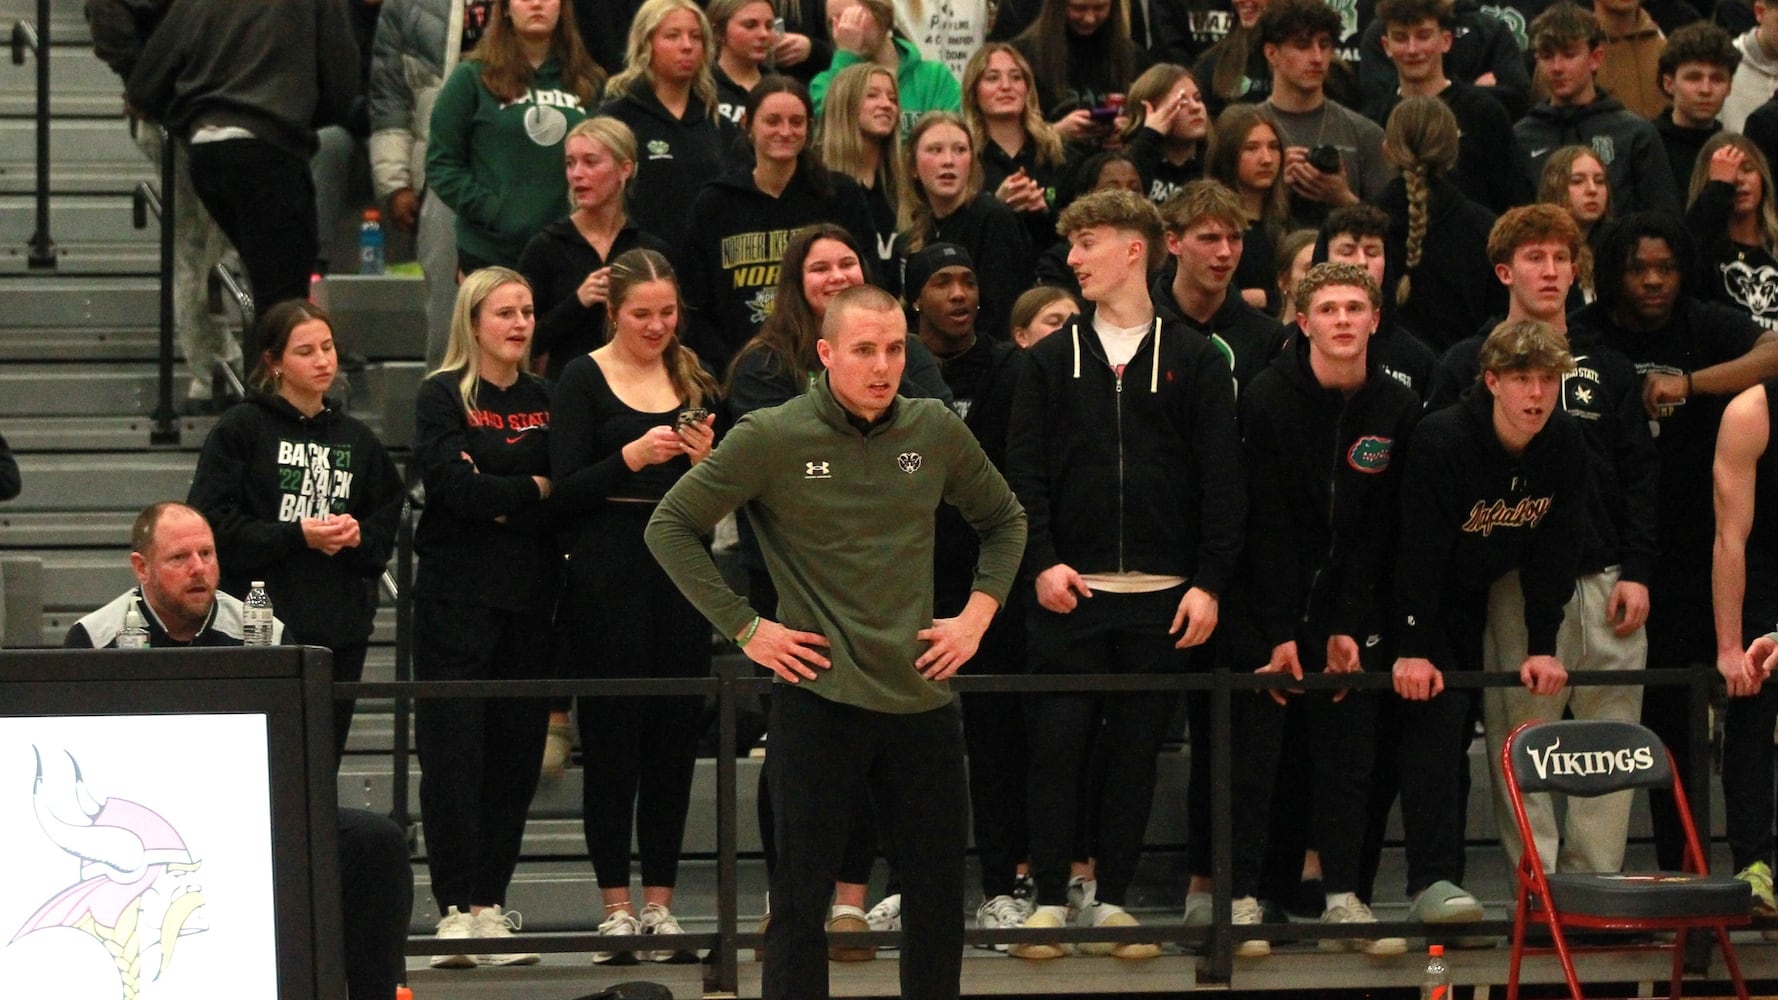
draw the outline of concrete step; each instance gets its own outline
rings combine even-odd
[[[58,44],[90,44],[90,32],[84,16],[84,3],[80,0],[50,0],[49,7],[51,37]],[[39,6],[37,0],[0,0],[0,26],[9,32],[13,21],[20,20],[39,21]]]
[[[142,180],[154,181],[159,177],[154,167],[138,155],[136,164],[124,159],[89,162],[73,161],[61,157],[52,151],[51,191],[61,193],[102,193],[128,196]],[[35,147],[27,145],[18,153],[0,146],[0,192],[11,194],[31,194],[36,190]]]
[[[133,224],[131,198],[122,195],[54,194],[49,201],[51,235],[58,245],[67,246],[130,244],[146,248],[151,261],[158,261],[159,229],[155,226],[137,230]],[[36,204],[34,196],[18,194],[0,194],[0,245],[23,244],[34,235],[36,224]]]
[[[19,455],[23,491],[6,509],[7,516],[23,512],[56,513],[66,516],[94,512],[136,511],[158,500],[185,497],[197,459],[191,452],[147,452],[139,454],[65,455]],[[10,390],[4,381],[0,380],[0,399]]]
[[[116,452],[149,445],[154,422],[146,416],[136,417],[57,417],[11,420],[5,430],[8,443],[16,452]],[[194,448],[202,443],[216,417],[181,417],[178,423],[182,441]],[[87,530],[87,524],[67,524],[70,531],[81,532]],[[0,528],[0,545],[6,545],[4,528]],[[45,529],[53,529],[55,525],[45,525]]]
[[[59,165],[100,163],[135,166],[147,173],[153,169],[130,134],[128,121],[121,115],[113,119],[58,119],[53,122],[50,134],[50,158],[53,180]],[[35,166],[35,123],[30,119],[0,118],[0,164],[26,166],[34,178]],[[52,182],[52,190],[61,190],[60,186]]]
[[[0,363],[27,362],[153,362],[159,357],[159,328],[151,322],[140,327],[64,326],[32,327],[0,327]],[[20,445],[13,438],[14,428],[9,426],[6,431],[16,450]],[[175,337],[174,357],[183,357]]]
[[[77,41],[66,41],[52,45],[49,52],[51,112],[54,119],[74,117],[100,117],[121,118],[123,114],[123,81],[92,53],[90,42],[84,39]],[[36,113],[36,85],[38,69],[36,58],[27,58],[22,65],[16,65],[9,58],[0,63],[0,117],[30,117]],[[52,17],[51,36],[64,34],[60,21]],[[9,31],[14,18],[0,18],[0,27]]]
[[[0,359],[11,360],[20,348],[19,337],[37,335],[46,330],[81,331],[73,336],[99,335],[120,330],[157,330],[159,317],[159,283],[156,277],[78,277],[39,273],[30,275],[0,277],[0,295],[6,304],[0,323]]]
[[[132,241],[92,241],[69,244],[61,241],[52,218],[50,236],[56,263],[49,273],[73,276],[118,276],[139,277],[150,276],[158,272],[159,260],[156,245]],[[30,246],[26,242],[0,247],[0,275],[39,275],[47,270],[32,265]]]
[[[151,416],[157,404],[159,390],[158,375],[151,365],[136,365],[115,368],[87,365],[38,365],[14,364],[0,370],[0,417],[121,415],[126,416]],[[174,405],[181,403],[189,379],[175,371]]]

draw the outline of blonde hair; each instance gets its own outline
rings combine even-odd
[[[1010,56],[1024,76],[1027,84],[1027,92],[1021,117],[1021,126],[1035,148],[1035,158],[1039,164],[1052,167],[1062,165],[1066,155],[1062,138],[1045,118],[1038,100],[1038,89],[1030,63],[1018,49],[1005,42],[989,42],[976,51],[965,68],[962,80],[962,116],[977,151],[986,148],[988,134],[977,94],[980,82],[986,73],[992,56],[999,53]]]
[[[959,130],[970,145],[971,161],[960,203],[965,206],[980,194],[984,181],[981,159],[970,132],[960,116],[948,111],[928,111],[915,123],[904,149],[904,183],[899,209],[899,231],[905,240],[905,251],[909,253],[921,249],[933,224],[934,212],[917,172],[918,145],[925,134],[936,127],[948,125]]]
[[[634,134],[627,124],[616,118],[602,115],[584,119],[569,131],[563,142],[564,155],[568,142],[576,138],[585,138],[604,148],[607,153],[619,162],[628,163],[633,167],[631,177],[623,182],[618,195],[620,208],[628,210],[624,203],[629,179],[633,179],[638,147]],[[570,211],[576,207],[572,190],[567,195]]]
[[[899,205],[902,191],[902,151],[899,122],[892,128],[879,153],[876,178],[863,176],[865,139],[858,126],[858,110],[874,78],[883,77],[895,93],[899,110],[899,85],[892,71],[876,63],[862,62],[845,68],[833,77],[824,100],[817,142],[820,158],[828,168],[846,175],[863,184],[868,182],[880,190],[891,205]]]
[[[1454,116],[1441,99],[1414,95],[1401,101],[1391,113],[1386,124],[1384,150],[1387,160],[1400,171],[1406,187],[1408,223],[1403,272],[1395,291],[1395,305],[1405,305],[1411,296],[1411,275],[1421,264],[1430,211],[1430,181],[1455,167],[1458,156],[1459,130]]]
[[[1596,230],[1614,214],[1615,205],[1608,172],[1600,155],[1589,146],[1576,144],[1562,147],[1553,152],[1546,161],[1540,178],[1538,203],[1556,206],[1575,221],[1569,190],[1569,180],[1579,159],[1586,157],[1598,164],[1605,181],[1605,216],[1591,227]],[[1595,262],[1591,244],[1581,237],[1575,259],[1575,280],[1587,296],[1595,295],[1597,290],[1594,278]]]
[[[476,388],[479,381],[479,346],[475,338],[481,305],[495,290],[510,284],[518,284],[530,290],[531,286],[524,276],[507,267],[489,266],[466,275],[459,286],[452,313],[449,335],[443,363],[429,375],[461,370],[457,391],[467,413],[476,409]]]
[[[692,91],[703,104],[707,115],[714,115],[718,100],[712,67],[716,59],[717,43],[714,32],[702,8],[690,0],[646,0],[632,20],[626,48],[625,69],[609,80],[609,89],[618,95],[626,94],[641,81],[652,88],[656,82],[651,62],[653,37],[669,15],[681,11],[689,12],[695,17],[703,38],[704,57],[692,81]]]
[[[657,251],[639,247],[620,254],[610,264],[606,338],[608,343],[615,334],[618,316],[624,301],[632,290],[643,284],[662,281],[672,284],[679,308],[673,337],[661,357],[675,391],[690,407],[700,407],[717,395],[717,382],[701,365],[695,353],[683,343],[685,312],[676,274],[666,258]]]
[[[1761,193],[1756,212],[1761,243],[1768,254],[1778,255],[1778,209],[1774,208],[1773,177],[1768,160],[1760,147],[1741,133],[1717,132],[1702,147],[1692,173],[1687,199],[1688,208],[1696,202],[1705,185],[1709,183],[1708,166],[1711,158],[1718,149],[1731,146],[1742,152],[1758,173],[1761,184]]]

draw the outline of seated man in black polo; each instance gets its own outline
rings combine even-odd
[[[140,585],[74,623],[64,641],[64,648],[114,648],[129,611],[134,606],[148,628],[150,648],[242,646],[242,602],[218,590],[219,572],[212,529],[199,511],[170,500],[152,505],[138,515],[131,530],[131,565]],[[388,1000],[404,975],[403,949],[412,908],[413,881],[405,833],[387,818],[364,810],[338,809],[343,957],[350,999]],[[274,621],[274,642],[283,642],[283,624]]]

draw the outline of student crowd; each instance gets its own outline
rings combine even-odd
[[[1013,491],[1029,525],[1020,577],[1003,601],[976,574],[983,509],[939,508],[929,618],[969,617],[982,594],[1003,604],[967,670],[992,673],[1391,672],[1395,691],[1251,695],[1235,705],[1235,924],[1310,916],[1352,932],[1325,945],[1400,954],[1405,941],[1366,934],[1386,816],[1402,799],[1412,919],[1457,925],[1483,916],[1464,884],[1467,748],[1481,723],[1509,857],[1523,850],[1498,772],[1500,742],[1530,718],[1643,719],[1686,761],[1685,704],[1625,686],[1569,688],[1568,670],[1717,669],[1728,682],[1723,776],[1734,861],[1762,913],[1773,914],[1775,686],[1748,647],[1778,621],[1778,457],[1766,457],[1778,360],[1778,4],[1721,0],[1707,16],[1683,0],[1476,4],[1469,0],[1231,0],[1003,0],[960,78],[905,37],[890,0],[383,0],[368,53],[366,134],[376,191],[395,225],[413,232],[430,291],[431,375],[419,390],[414,462],[424,486],[414,659],[420,679],[699,677],[709,670],[708,618],[777,675],[832,702],[897,716],[950,708],[949,689],[903,663],[827,668],[799,564],[782,551],[782,506],[745,504],[739,520],[747,613],[687,583],[655,534],[662,517],[689,516],[722,441],[808,395],[838,402],[866,444],[900,404],[859,411],[838,378],[843,327],[877,308],[848,290],[874,284],[906,307],[907,343],[861,391],[944,401]],[[602,934],[662,936],[652,960],[688,960],[672,905],[700,722],[697,700],[582,698],[573,706],[514,700],[423,701],[418,717],[423,809],[441,940],[510,935],[507,893],[539,771],[561,773],[578,725],[588,845],[603,896]],[[293,290],[267,306],[256,345],[260,392],[221,417],[189,498],[214,524],[225,590],[264,578],[297,637],[334,645],[340,679],[356,678],[400,487],[379,442],[326,399],[339,363],[328,319]],[[1045,693],[961,698],[984,927],[1123,926],[1175,700],[1150,694]],[[160,42],[185,0],[126,71],[132,108],[176,127],[205,206],[230,143],[313,150],[316,84],[302,101]],[[830,870],[829,930],[899,929],[903,858],[932,848],[862,796],[834,800]],[[1624,794],[1530,810],[1541,858],[1563,870],[1620,868],[1632,801]],[[1192,751],[1186,923],[1210,922],[1208,703],[1184,698]],[[259,274],[316,243],[267,247],[250,213],[212,208],[259,290],[286,287]],[[789,440],[758,474],[817,489],[849,456],[796,452]],[[783,846],[787,788],[768,754],[760,812],[769,865]],[[1681,832],[1669,798],[1650,801],[1662,867],[1679,868]],[[810,501],[804,514],[853,525],[856,546],[900,530]],[[1451,670],[1516,672],[1523,689],[1446,687]],[[891,896],[866,910],[865,884],[878,851],[891,862]],[[463,947],[434,965],[538,960]],[[1156,945],[1109,942],[1086,949],[1143,959]],[[317,18],[346,24],[346,0],[315,0]],[[1064,947],[1022,942],[1014,955],[1056,959]],[[631,897],[632,830],[643,894]]]

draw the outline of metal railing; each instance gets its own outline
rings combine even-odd
[[[55,269],[58,265],[57,249],[50,233],[49,187],[50,177],[50,131],[49,0],[37,0],[36,21],[18,20],[12,25],[11,40],[12,63],[23,66],[28,51],[36,56],[35,135],[36,170],[35,197],[35,229],[29,245],[28,266],[33,269]]]
[[[411,504],[403,516],[397,574],[404,597],[397,605],[397,681],[335,685],[336,697],[394,698],[396,708],[393,817],[405,826],[412,825],[407,806],[409,700],[416,698],[531,698],[577,696],[645,697],[697,695],[714,698],[718,728],[716,779],[717,931],[683,936],[684,947],[712,949],[707,975],[712,989],[733,994],[737,987],[740,949],[761,946],[764,936],[739,930],[736,728],[741,696],[769,691],[774,682],[745,665],[718,660],[713,677],[702,679],[411,682]],[[965,930],[969,944],[1108,941],[1174,943],[1202,951],[1202,979],[1227,984],[1233,975],[1237,928],[1232,924],[1232,699],[1235,693],[1286,687],[1311,691],[1348,689],[1393,692],[1389,673],[1309,675],[1299,682],[1286,675],[1259,675],[1218,670],[1175,675],[959,675],[951,683],[958,692],[1027,693],[1081,691],[1099,693],[1208,692],[1211,704],[1211,844],[1213,860],[1213,920],[1211,925],[1158,924],[1112,929],[1096,928]],[[1569,674],[1571,686],[1685,687],[1691,717],[1690,773],[1685,779],[1694,820],[1706,830],[1711,794],[1708,711],[1717,676],[1712,670],[1652,669],[1634,672],[1596,671]],[[526,936],[505,950],[560,953],[658,948],[658,938],[601,936],[591,932]],[[1446,671],[1446,688],[1522,687],[1516,673]],[[1240,926],[1240,938],[1306,939],[1324,936],[1316,924]],[[1370,936],[1425,937],[1442,929],[1411,921],[1380,921],[1365,928]],[[1463,935],[1509,935],[1513,921],[1496,919],[1460,925]],[[894,945],[898,931],[850,934],[847,940],[858,945]],[[1688,970],[1708,971],[1707,940],[1695,935]],[[408,955],[430,955],[440,946],[429,937],[409,939]],[[1350,937],[1350,928],[1329,930],[1325,936]]]

